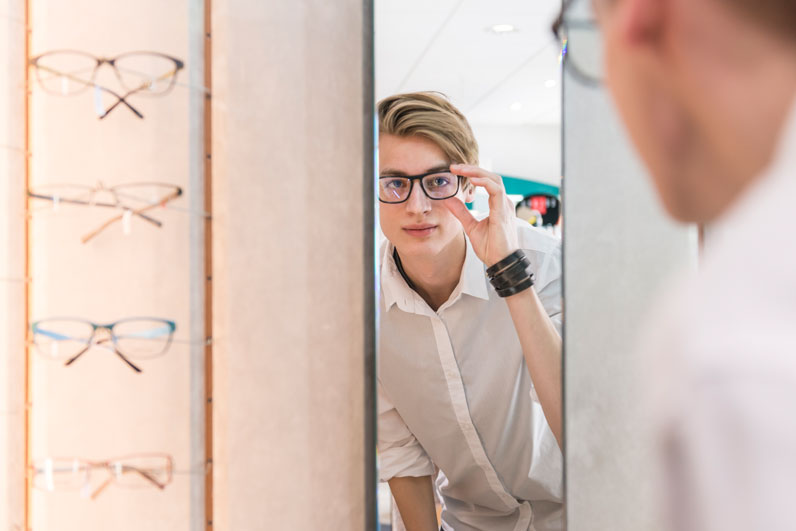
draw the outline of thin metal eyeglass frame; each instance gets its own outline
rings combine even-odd
[[[28,196],[32,198],[48,200],[54,203],[59,202],[80,205],[106,207],[120,209],[123,213],[110,219],[97,228],[81,238],[82,243],[86,243],[96,236],[113,223],[122,219],[127,212],[143,219],[160,228],[162,226],[162,222],[145,214],[149,210],[159,207],[181,196],[183,192],[181,187],[169,183],[143,182],[126,183],[109,187],[105,187],[101,182],[90,192],[94,193],[107,192],[115,197],[116,203],[97,202],[63,198],[28,190]],[[117,190],[121,188],[148,185],[174,188],[171,192],[167,193],[156,202],[136,208],[126,206],[120,199]]]
[[[396,175],[388,175],[380,176],[378,180],[385,179],[408,179],[410,183],[409,191],[405,199],[398,201],[386,201],[381,198],[379,193],[379,201],[386,204],[399,204],[407,201],[411,196],[415,180],[419,180],[421,188],[427,197],[432,200],[444,200],[455,196],[458,192],[461,186],[461,182],[462,176],[454,174],[450,172],[436,170],[438,171],[434,171],[414,176]],[[423,183],[424,178],[432,175],[448,173],[457,177],[457,186],[455,191],[451,195],[440,198],[435,198],[430,196]]]
[[[587,29],[593,29],[597,28],[597,21],[593,19],[579,20],[569,20],[566,15],[574,0],[564,0],[561,11],[554,21],[551,27],[552,32],[556,40],[560,43],[561,49],[561,61],[564,66],[577,81],[587,86],[594,87],[601,87],[603,79],[586,73],[569,57],[569,47],[568,28]]]
[[[106,109],[99,118],[103,119],[120,104],[127,106],[138,118],[143,119],[143,114],[125,100],[129,96],[145,89],[150,83],[144,83],[136,88],[130,89],[122,96],[110,89],[94,82],[98,69],[104,64],[111,66],[117,79],[121,85],[125,86],[122,76],[116,63],[119,59],[133,55],[155,55],[174,63],[173,69],[152,80],[169,79],[169,84],[166,89],[154,95],[161,96],[170,92],[175,85],[178,72],[185,67],[184,62],[174,57],[159,52],[149,51],[141,51],[127,52],[111,58],[99,57],[78,50],[64,49],[49,51],[29,59],[29,64],[37,70],[37,79],[42,87],[44,86],[39,73],[44,71],[76,81],[85,86],[74,93],[77,94],[91,86],[104,91],[116,97],[117,101]],[[67,53],[78,54],[93,59],[96,63],[88,79],[83,79],[68,73],[62,72],[46,66],[38,64],[41,58],[59,53]]]
[[[174,470],[174,460],[172,456],[168,454],[136,454],[103,461],[89,461],[84,459],[60,458],[57,460],[70,460],[86,467],[85,478],[86,482],[90,481],[91,469],[104,469],[109,471],[109,477],[91,493],[90,498],[93,500],[113,482],[115,481],[117,475],[114,471],[119,463],[122,461],[122,473],[136,473],[162,491],[172,481]],[[123,464],[125,460],[141,459],[139,458],[153,458],[164,459],[166,463],[164,470],[167,474],[166,480],[162,482],[155,478],[149,471],[133,466]],[[42,473],[35,465],[31,467],[33,475]]]
[[[65,362],[64,366],[69,366],[95,345],[102,346],[111,350],[116,354],[131,368],[139,374],[143,371],[136,365],[122,352],[118,348],[118,339],[113,330],[116,325],[127,322],[139,320],[147,320],[155,322],[159,322],[169,327],[169,334],[162,352],[164,353],[168,350],[172,342],[174,333],[176,329],[176,322],[165,319],[153,317],[134,317],[122,319],[111,323],[103,324],[98,324],[87,320],[76,318],[61,317],[40,320],[32,323],[31,328],[33,335],[35,345],[35,338],[37,334],[41,334],[48,335],[39,329],[39,325],[50,321],[59,320],[79,322],[87,324],[93,328],[92,333],[85,341],[85,347]],[[109,334],[109,338],[102,338],[98,341],[94,341],[99,330],[106,330]],[[102,344],[110,340],[113,345],[112,348]]]

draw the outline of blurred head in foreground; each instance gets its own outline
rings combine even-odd
[[[666,209],[678,220],[708,223],[721,215],[765,169],[777,147],[777,140],[786,120],[796,92],[796,3],[792,0],[591,0],[603,35],[606,82],[636,146],[651,172]]]

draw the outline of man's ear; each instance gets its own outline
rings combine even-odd
[[[475,187],[472,182],[468,181],[466,185],[464,185],[463,192],[463,200],[465,203],[469,203],[473,202],[475,195]]]
[[[645,42],[658,40],[663,31],[666,20],[666,11],[671,8],[669,0],[618,0],[617,11],[619,28],[625,40],[630,44],[641,44]]]

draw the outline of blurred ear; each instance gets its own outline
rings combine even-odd
[[[627,43],[633,45],[648,44],[658,40],[664,29],[667,20],[666,13],[671,11],[671,0],[617,0],[616,12],[618,28]]]

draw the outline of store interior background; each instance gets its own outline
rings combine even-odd
[[[251,0],[115,3],[87,0],[67,5],[53,0],[0,0],[0,125],[0,525],[13,530],[122,529],[170,529],[373,529],[376,519],[374,368],[374,236],[372,107],[376,98],[398,91],[433,89],[446,93],[469,117],[481,146],[481,163],[493,171],[563,188],[565,236],[565,395],[568,529],[655,530],[650,510],[641,416],[635,401],[637,374],[629,338],[669,271],[695,262],[695,231],[666,221],[603,89],[579,86],[558,68],[556,45],[549,30],[559,2],[395,1]],[[150,48],[187,60],[174,91],[162,98],[134,99],[146,116],[142,122],[123,107],[99,122],[90,93],[68,99],[42,94],[25,82],[27,29],[31,29],[31,55],[57,48],[82,48],[99,56]],[[178,320],[175,349],[135,375],[121,362],[93,351],[69,368],[53,366],[26,347],[29,321],[61,310],[101,321],[153,311]],[[111,185],[144,175],[181,185],[186,193],[164,215],[162,230],[136,224],[128,237],[118,225],[86,247],[78,239],[96,213],[33,219],[26,235],[26,164],[33,185],[57,178]],[[27,460],[57,454],[101,459],[143,449],[171,452],[181,473],[164,491],[128,491],[112,486],[93,502],[76,493],[26,492]],[[194,343],[205,337],[208,315],[212,322],[212,372],[204,372],[207,351]],[[204,190],[212,190],[212,234],[204,233]],[[212,113],[204,110],[205,67],[212,73]],[[507,22],[520,31],[494,35],[487,28]],[[318,188],[319,171],[336,188]],[[32,107],[28,120],[25,94],[30,88]],[[204,414],[212,399],[212,426]],[[28,6],[35,17],[25,26]]]

